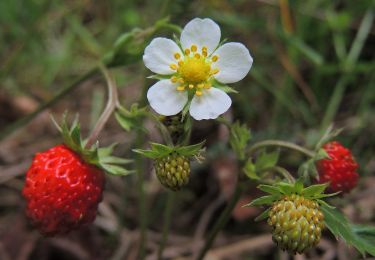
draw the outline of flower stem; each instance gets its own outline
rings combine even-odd
[[[219,232],[225,225],[228,221],[230,217],[232,211],[240,198],[241,192],[242,194],[242,189],[240,186],[239,182],[237,182],[237,185],[233,195],[232,196],[225,209],[224,209],[215,223],[213,228],[205,242],[205,243],[199,254],[197,259],[202,260],[210,247],[211,247],[216,237]]]
[[[255,151],[261,148],[269,146],[274,146],[286,148],[294,150],[300,152],[305,155],[309,157],[313,157],[315,156],[315,152],[312,151],[300,146],[293,143],[288,142],[279,140],[265,140],[267,141],[263,141],[256,143],[250,147],[250,148],[247,152],[248,155],[252,155]]]
[[[166,243],[168,237],[171,220],[172,215],[173,211],[173,206],[175,197],[175,193],[172,191],[168,191],[168,195],[167,199],[166,206],[164,213],[164,217],[163,230],[162,238],[158,251],[158,258],[159,260],[163,259],[162,256]]]
[[[105,125],[116,108],[119,102],[118,99],[117,87],[115,82],[107,69],[104,65],[100,65],[101,72],[102,72],[105,77],[107,83],[108,93],[108,97],[106,106],[90,135],[87,140],[85,147],[86,148],[90,148],[96,141],[100,132],[101,132]]]

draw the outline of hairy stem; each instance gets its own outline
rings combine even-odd
[[[250,148],[247,152],[248,155],[251,155],[257,150],[264,147],[271,146],[281,147],[291,149],[300,152],[305,155],[309,157],[313,157],[315,156],[315,152],[312,151],[300,146],[293,143],[288,142],[279,140],[265,140],[267,141],[263,141],[256,143],[252,146]]]
[[[211,247],[216,237],[219,232],[225,225],[228,221],[231,215],[231,213],[238,201],[242,192],[239,182],[238,181],[235,191],[227,205],[220,215],[216,222],[215,222],[214,226],[205,242],[205,243],[200,252],[197,259],[202,260],[210,247]]]
[[[108,97],[106,106],[90,135],[87,140],[85,147],[85,148],[89,148],[95,143],[97,139],[99,134],[102,130],[119,103],[118,98],[117,87],[115,82],[107,69],[102,65],[101,64],[100,68],[102,72],[105,77],[107,83],[108,93]]]
[[[173,207],[175,195],[176,194],[172,191],[168,191],[168,194],[166,206],[164,213],[164,218],[162,240],[161,239],[160,245],[158,251],[158,259],[160,260],[164,259],[162,257],[163,253],[166,243],[168,237],[171,220],[172,215],[173,211]]]

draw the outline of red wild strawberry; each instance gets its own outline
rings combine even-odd
[[[97,211],[98,205],[102,198],[102,194],[104,185],[104,176],[103,171],[94,165],[86,163],[76,152],[64,145],[58,145],[44,152],[36,154],[26,175],[26,181],[23,191],[23,195],[26,199],[27,203],[26,213],[41,233],[47,235],[62,234],[78,228],[84,224],[90,223],[94,221]]]
[[[348,192],[356,186],[358,178],[358,174],[356,171],[358,167],[357,163],[354,159],[350,151],[334,140],[333,142],[326,143],[322,148],[326,151],[330,158],[319,160],[317,163],[317,167],[319,175],[319,182],[322,183],[330,182],[328,189],[333,192],[341,191],[342,192]]]

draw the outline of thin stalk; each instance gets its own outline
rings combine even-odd
[[[228,221],[231,215],[231,213],[238,201],[240,197],[242,192],[242,188],[240,186],[239,182],[238,182],[235,190],[230,201],[228,203],[225,209],[224,209],[215,223],[214,226],[205,242],[205,243],[200,252],[197,259],[202,260],[206,254],[208,250],[212,245],[216,237],[219,232],[225,225]]]
[[[284,177],[289,183],[293,183],[295,182],[295,178],[291,175],[289,171],[286,170],[286,169],[279,166],[272,166],[274,167],[270,167],[263,170],[261,171],[263,172],[274,171],[272,172],[278,173]],[[264,178],[264,175],[263,176]]]
[[[140,237],[139,244],[138,259],[145,259],[145,244],[147,237],[147,230],[146,232],[147,224],[147,215],[146,200],[146,196],[144,188],[144,176],[145,178],[144,169],[144,163],[143,159],[140,155],[136,155],[135,162],[137,177],[138,198],[139,214]],[[138,131],[137,134],[135,143],[137,147],[142,147],[144,137],[142,132]]]
[[[279,140],[265,140],[267,141],[263,141],[256,143],[250,147],[250,148],[247,152],[248,155],[251,155],[257,150],[264,147],[273,146],[281,147],[291,149],[300,152],[305,155],[309,157],[313,157],[315,156],[315,152],[312,151],[300,146],[293,143],[288,142]]]
[[[175,193],[172,191],[168,191],[168,195],[167,199],[166,206],[164,213],[163,220],[164,218],[163,227],[163,231],[162,238],[158,251],[158,259],[161,260],[168,236],[170,227],[171,219],[173,211],[173,206],[175,197]]]
[[[147,238],[147,233],[148,215],[146,203],[146,196],[144,188],[144,183],[145,173],[144,169],[145,163],[144,165],[144,160],[138,153],[135,157],[135,161],[137,176],[138,201],[139,213],[140,238],[139,244],[138,255],[138,259],[145,259],[145,246]],[[136,136],[135,147],[142,147],[144,143],[145,134],[142,130],[138,130]],[[140,107],[145,105],[147,101],[146,97],[147,85],[144,85],[142,91],[139,102]]]
[[[94,75],[99,71],[98,67],[95,67],[82,76],[72,83],[66,86],[51,99],[40,105],[35,111],[16,121],[8,126],[0,132],[0,141],[7,137],[9,135],[15,132],[16,130],[25,125],[46,109],[57,103],[57,102],[68,94],[78,86],[85,81]]]
[[[112,114],[118,105],[119,104],[118,97],[117,87],[115,82],[109,72],[104,66],[100,66],[100,68],[102,72],[105,77],[107,83],[108,95],[107,103],[105,108],[97,122],[95,126],[87,140],[85,147],[85,148],[89,148],[95,143],[97,139],[99,134],[102,130]]]

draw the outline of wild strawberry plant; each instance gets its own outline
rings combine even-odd
[[[152,160],[156,175],[162,185],[169,189],[169,197],[189,183],[191,161],[200,161],[204,159],[204,135],[199,143],[189,143],[193,124],[200,124],[202,120],[214,120],[228,128],[230,135],[229,144],[242,168],[235,177],[237,186],[232,198],[221,213],[196,258],[203,259],[218,233],[225,225],[233,208],[243,191],[247,189],[249,181],[257,183],[260,190],[268,194],[255,199],[244,207],[262,206],[265,210],[256,220],[267,220],[273,240],[280,248],[293,254],[306,252],[318,244],[326,229],[332,232],[334,236],[355,247],[363,256],[367,254],[375,256],[375,248],[372,242],[375,236],[374,228],[355,225],[349,222],[341,212],[333,206],[330,198],[335,196],[339,200],[355,187],[359,178],[357,171],[358,165],[350,151],[337,142],[332,141],[338,133],[330,127],[312,150],[293,143],[280,140],[266,140],[253,143],[250,129],[242,122],[228,120],[223,114],[230,109],[232,102],[230,96],[239,92],[227,85],[242,80],[249,72],[253,63],[253,58],[244,43],[222,41],[221,30],[217,23],[210,19],[195,18],[186,24],[183,29],[165,20],[159,20],[153,27],[142,30],[134,30],[121,36],[110,51],[103,58],[98,68],[106,79],[108,90],[108,103],[88,139],[82,139],[77,119],[69,128],[65,115],[61,126],[56,124],[62,135],[63,143],[36,155],[27,173],[23,194],[27,202],[27,216],[45,236],[68,232],[94,220],[98,204],[102,197],[105,174],[124,176],[137,171],[132,160],[112,156],[113,146],[100,147],[98,137],[109,118],[113,115],[124,130],[135,132],[137,136],[137,147],[133,149],[137,164],[141,164],[142,157]],[[129,64],[142,58],[146,67],[155,74],[148,78],[158,80],[149,87],[143,99],[147,98],[149,104],[134,104],[127,110],[118,99],[116,83],[111,75],[111,68]],[[300,153],[308,159],[300,162],[300,168],[291,172],[282,166],[280,155],[286,148]],[[150,142],[150,149],[142,148],[145,128],[144,119],[151,119],[164,139],[163,143]],[[144,217],[147,214],[141,206],[141,235],[140,258],[144,255],[145,224]],[[160,37],[152,38],[161,28],[181,34],[171,39]],[[144,198],[143,177],[138,171],[140,198]],[[161,257],[168,232],[166,228],[159,252]],[[166,213],[166,219],[170,219],[171,210]]]

